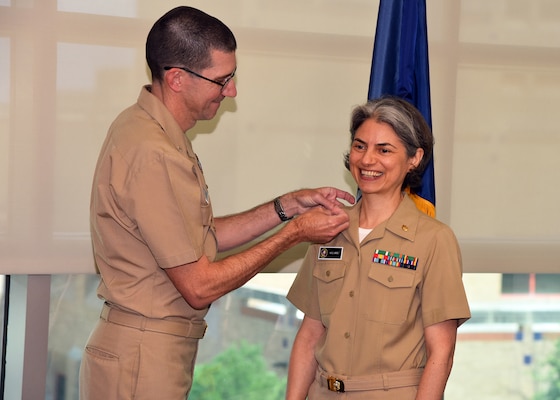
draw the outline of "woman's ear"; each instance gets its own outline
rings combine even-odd
[[[418,166],[422,160],[424,154],[424,150],[421,148],[417,148],[415,155],[410,158],[409,161],[409,171],[413,170],[418,167]]]

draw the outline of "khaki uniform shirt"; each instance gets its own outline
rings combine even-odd
[[[196,321],[202,321],[208,310],[196,310],[190,307],[168,278],[165,269],[197,261],[204,253],[211,261],[216,257],[217,247],[211,204],[201,166],[188,138],[162,103],[150,93],[150,87],[146,86],[141,91],[137,103],[121,113],[111,126],[101,151],[95,173],[92,191],[91,210],[92,237],[96,263],[102,278],[97,294],[113,306],[152,318],[184,318]]]
[[[460,324],[471,316],[462,282],[462,268],[460,252],[455,236],[448,226],[418,211],[410,197],[406,196],[395,212],[385,223],[379,224],[360,244],[358,237],[359,218],[361,202],[349,209],[350,227],[326,245],[311,245],[301,268],[288,294],[288,299],[310,318],[321,320],[327,330],[315,348],[315,356],[320,367],[329,373],[350,376],[362,376],[425,367],[426,353],[423,329],[427,326],[450,319],[458,319]]]

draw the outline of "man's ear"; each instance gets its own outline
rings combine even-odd
[[[184,73],[178,69],[175,68],[165,72],[163,79],[165,83],[172,91],[177,92],[181,91],[185,83],[184,78]]]

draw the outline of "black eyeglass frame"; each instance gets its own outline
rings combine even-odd
[[[173,66],[166,66],[162,68],[167,71],[173,68],[176,68],[180,69],[197,77],[220,86],[222,90],[223,91],[227,84],[234,78],[236,72],[236,68],[228,77],[227,76],[223,82],[222,82],[208,78],[200,74],[185,67]]]

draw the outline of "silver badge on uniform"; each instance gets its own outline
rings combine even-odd
[[[203,170],[202,165],[199,158],[198,159],[198,155],[195,154],[198,165],[199,168],[202,173],[204,173]]]
[[[210,204],[210,201],[209,192],[207,187],[205,187],[204,190],[204,202],[206,205]]]

